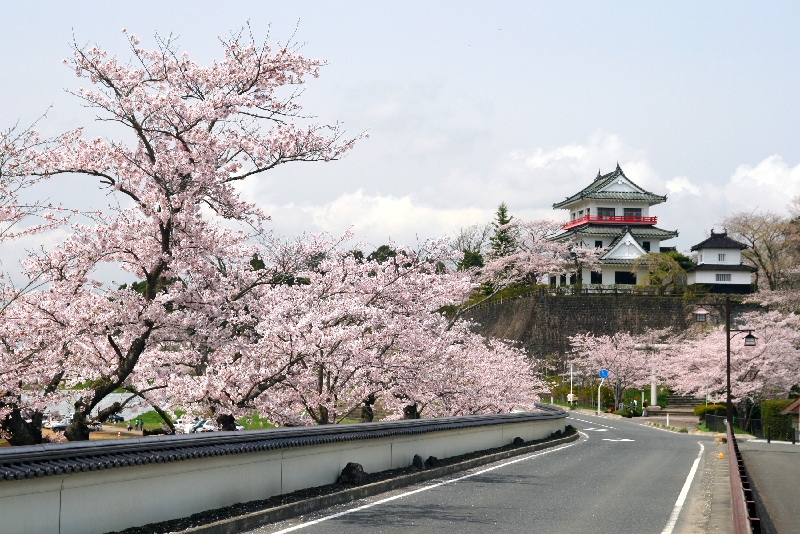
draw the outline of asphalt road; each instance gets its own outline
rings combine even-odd
[[[797,491],[800,485],[800,446],[785,442],[776,442],[768,443],[764,440],[739,440],[739,448],[750,479],[763,507],[760,511],[764,534],[797,532],[800,524],[800,511],[797,506]]]
[[[538,452],[347,504],[319,511],[309,515],[265,526],[250,532],[260,534],[286,532],[319,533],[323,532],[404,533],[461,532],[465,533],[564,532],[583,533],[608,532],[635,533],[696,532],[687,524],[699,502],[702,462],[693,480],[686,503],[677,517],[673,512],[691,469],[701,450],[700,441],[711,454],[712,439],[669,432],[642,425],[640,419],[614,419],[576,414],[568,420],[583,433],[582,440],[561,447]],[[673,531],[665,530],[671,523],[676,523]]]

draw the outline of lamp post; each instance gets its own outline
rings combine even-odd
[[[728,424],[732,429],[732,408],[731,385],[731,339],[742,332],[748,332],[743,341],[745,346],[755,346],[756,342],[756,337],[752,335],[752,330],[742,329],[731,329],[731,310],[732,304],[730,297],[726,297],[724,305],[725,316],[726,346],[726,419]],[[701,307],[693,312],[697,322],[706,322],[708,311]],[[734,332],[733,337],[730,332]]]

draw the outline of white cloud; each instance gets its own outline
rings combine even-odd
[[[377,195],[366,195],[361,189],[351,193],[347,193],[322,206],[311,206],[299,208],[309,215],[315,226],[320,229],[338,233],[352,226],[357,239],[366,238],[378,246],[390,238],[401,244],[413,244],[417,241],[453,233],[461,227],[489,220],[492,213],[477,208],[447,209],[436,209],[416,202],[411,196],[398,197]]]
[[[693,183],[686,176],[679,176],[666,181],[667,194],[679,196],[686,194],[697,196],[701,195],[701,188]]]
[[[771,155],[763,160],[754,167],[746,164],[739,165],[734,172],[724,190],[727,199],[737,211],[758,209],[786,213],[789,202],[800,194],[800,163],[792,168],[784,161],[780,155]]]

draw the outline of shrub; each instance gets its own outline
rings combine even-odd
[[[780,411],[788,406],[792,401],[791,399],[775,399],[773,400],[766,400],[761,403],[761,414],[763,431],[766,436],[767,428],[770,429],[771,438],[778,440],[787,440],[791,439],[792,419],[792,415],[781,415]]]
[[[705,422],[705,416],[709,414],[712,415],[724,416],[727,409],[725,405],[719,404],[711,404],[707,405],[701,405],[694,408],[694,415],[698,417],[701,422]]]

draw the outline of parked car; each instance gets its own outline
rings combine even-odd
[[[206,419],[195,418],[195,419],[183,425],[183,432],[187,434],[193,433],[197,432],[199,428],[205,424]]]
[[[90,432],[95,431],[101,431],[102,429],[102,424],[96,421],[92,421],[94,422],[91,422],[87,425]]]
[[[219,430],[217,425],[215,421],[211,419],[206,419],[202,425],[196,429],[196,432],[215,432]]]
[[[118,423],[123,422],[126,420],[119,414],[116,413],[109,415],[106,420],[110,423]]]
[[[70,417],[68,417],[57,421],[53,421],[49,428],[55,432],[60,431],[64,432],[69,425],[70,425],[72,421]]]
[[[237,431],[241,431],[245,430],[245,427],[242,425],[238,423],[235,423],[235,430]]]

